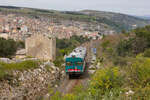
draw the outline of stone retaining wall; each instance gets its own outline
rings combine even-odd
[[[51,63],[50,62],[46,62],[46,63],[40,66],[39,68],[31,70],[23,71],[15,71],[13,72],[13,76],[14,76],[12,80],[4,80],[0,82],[0,100],[36,100],[46,94],[47,94],[49,88],[52,88],[55,84],[56,80],[57,82],[61,76],[61,71]]]

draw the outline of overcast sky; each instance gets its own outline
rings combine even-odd
[[[60,10],[75,11],[87,9],[95,10],[106,11],[118,12],[133,15],[139,15],[141,16],[146,15],[150,15],[150,0],[0,0],[0,5],[18,6],[23,7],[41,8],[47,9]]]

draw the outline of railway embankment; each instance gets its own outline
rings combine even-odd
[[[55,94],[50,97],[50,100],[78,100],[78,98],[82,100],[82,99],[87,96],[85,96],[86,92],[88,95],[87,91],[89,88],[90,83],[91,85],[91,80],[93,83],[93,75],[96,76],[94,75],[98,72],[96,71],[101,69],[101,67],[102,67],[100,62],[98,62],[100,61],[96,59],[92,64],[91,61],[90,56],[88,53],[88,61],[86,65],[86,69],[83,75],[79,76],[73,76],[73,77],[69,79],[70,78],[66,78],[58,88],[57,90],[58,90]],[[87,98],[86,98],[87,100],[89,99]],[[84,97],[81,97],[82,96]]]
[[[0,63],[0,68],[4,70],[0,74],[1,77],[0,82],[0,100],[35,100],[39,99],[44,95],[48,93],[49,89],[55,87],[55,85],[63,75],[63,74],[59,68],[58,68],[52,63],[48,61],[46,62],[42,62],[36,59],[28,59],[21,61],[17,61],[4,58],[1,58]],[[8,68],[11,66],[11,69]],[[7,70],[8,69],[10,70]]]
[[[60,84],[56,90],[55,94],[49,97],[53,100],[57,100],[61,99],[62,96],[62,100],[64,100],[63,97],[67,96],[65,95],[69,95],[73,93],[74,93],[74,89],[79,86],[84,86],[82,87],[87,88],[90,80],[91,79],[91,75],[93,75],[96,71],[97,70],[101,68],[101,64],[99,60],[99,59],[96,58],[96,54],[95,56],[91,51],[92,45],[93,47],[93,42],[88,42],[82,45],[85,46],[87,49],[86,63],[85,68],[86,68],[84,74],[83,74],[79,76],[75,76],[75,75],[70,78],[66,77],[65,78]],[[69,98],[65,99],[67,100]]]

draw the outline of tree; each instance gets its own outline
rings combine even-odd
[[[3,57],[10,57],[15,54],[17,49],[17,45],[15,41],[11,39],[5,40],[7,39],[1,38],[0,39],[0,56]]]

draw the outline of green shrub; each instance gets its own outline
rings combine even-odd
[[[145,50],[143,56],[146,57],[150,57],[150,49],[146,49],[148,50]]]
[[[7,39],[0,38],[0,57],[9,57],[13,55],[14,55],[17,49],[17,45],[15,41],[11,39],[5,40]]]
[[[124,79],[120,72],[119,73],[119,68],[115,67],[114,67],[109,69],[109,68],[98,70],[93,77],[89,83],[88,87],[87,89],[83,88],[85,87],[79,86],[73,90],[76,92],[73,92],[73,97],[74,95],[75,100],[103,100],[101,99],[108,100],[121,100],[119,99],[126,100],[121,98],[123,98],[123,96],[124,92],[122,88],[121,88],[123,84],[124,80]]]
[[[62,49],[70,48],[74,48],[79,45],[90,40],[90,39],[87,38],[82,36],[73,36],[69,39],[56,39],[56,44],[57,48]]]
[[[53,100],[126,100],[125,97],[124,93],[125,93],[124,89],[122,88],[124,80],[124,78],[121,74],[118,67],[112,67],[114,68],[110,68],[102,69],[98,70],[89,82],[88,86],[86,89],[85,87],[81,85],[77,86],[74,88],[72,93],[61,96],[59,92],[58,92],[50,99]]]
[[[77,100],[75,95],[73,94],[67,94],[60,100]]]
[[[110,42],[109,40],[105,40],[107,41],[103,41],[101,45],[103,49],[103,50],[107,50],[105,49],[109,46]]]
[[[117,47],[116,52],[117,52],[119,56],[126,56],[131,54],[132,52],[132,42],[133,44],[132,40],[122,40],[117,44],[116,49]]]
[[[142,28],[138,28],[134,30],[134,32],[136,36],[136,37],[143,38],[147,41],[148,45],[149,48],[150,46],[150,26],[146,26]]]
[[[150,86],[150,59],[148,58],[140,57],[142,58],[137,58],[137,59],[131,66],[131,70],[130,74],[131,78],[131,81],[134,87],[143,87],[143,88],[147,86]]]
[[[64,59],[63,56],[59,56],[61,57],[56,57],[56,60],[54,62],[55,66],[59,67],[60,68],[61,68],[63,63],[64,63]]]
[[[104,91],[111,90],[113,88],[120,88],[123,84],[124,79],[120,72],[119,73],[119,68],[115,67],[114,68],[104,69],[97,71],[92,80],[90,84],[91,94],[94,95],[96,94],[94,93],[98,90],[101,92],[99,93],[103,93],[102,94],[106,92]]]
[[[114,49],[110,47],[106,49],[109,55],[113,55]]]
[[[61,98],[61,94],[58,92],[56,92],[51,98],[51,100],[63,100]]]
[[[119,56],[133,56],[138,54],[144,52],[145,49],[150,47],[150,41],[149,43],[150,39],[150,26],[147,26],[143,28],[138,28],[134,30],[131,34],[132,34],[132,36],[127,38],[120,41],[119,42],[117,46],[116,45],[117,51],[115,52],[117,52]]]
[[[125,98],[125,94],[124,94],[125,92],[123,87],[125,79],[124,75],[119,71],[119,67],[113,67],[111,68],[107,68],[98,70],[93,77],[89,84],[88,91],[85,93],[89,95],[86,96],[86,98],[90,98],[86,100],[126,100]]]

